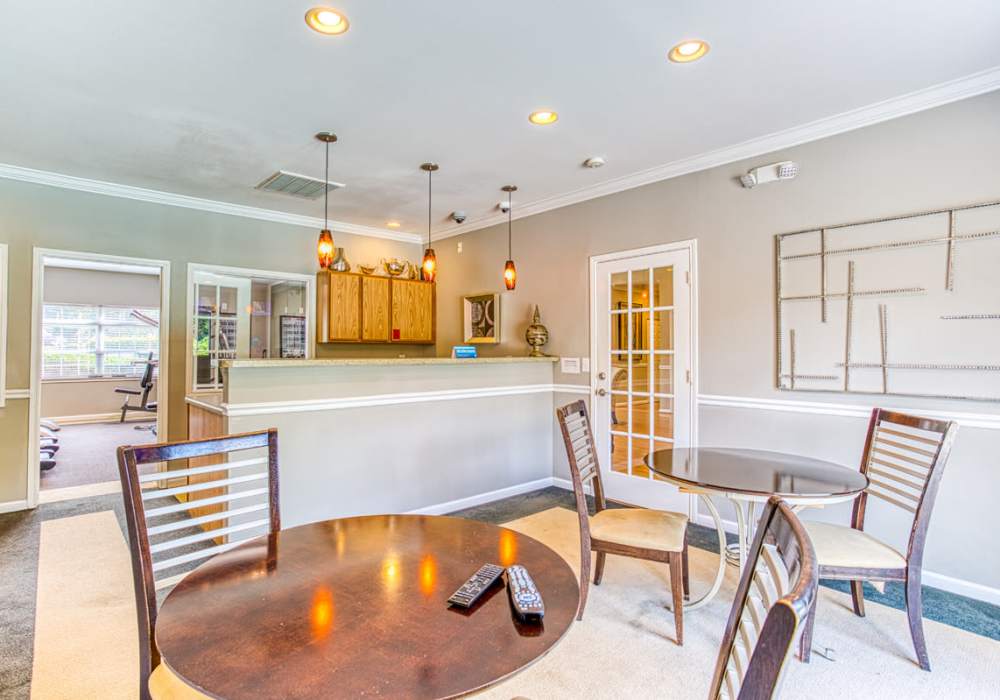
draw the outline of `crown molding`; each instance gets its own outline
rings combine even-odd
[[[103,195],[215,213],[318,229],[323,227],[323,219],[273,210],[194,197],[173,193],[143,188],[0,163],[0,178],[32,183]],[[337,221],[329,221],[329,228],[336,232],[418,244],[423,240],[420,234],[397,231]]]
[[[799,126],[672,162],[565,193],[518,205],[514,218],[519,219],[611,194],[803,144],[937,107],[1000,89],[1000,66],[943,83]],[[506,222],[508,216],[499,212],[469,222],[434,235],[437,241]]]

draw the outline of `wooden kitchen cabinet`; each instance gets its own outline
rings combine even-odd
[[[389,336],[390,282],[389,278],[366,276],[362,278],[362,339],[366,342],[385,342]]]
[[[391,342],[402,343],[433,343],[435,339],[435,283],[413,280],[392,279],[391,284]]]
[[[323,343],[373,343],[430,344],[434,342],[436,329],[435,284],[430,282],[339,272],[323,271],[317,274],[317,341]]]

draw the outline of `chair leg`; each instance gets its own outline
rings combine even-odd
[[[126,399],[125,405],[124,403],[121,411],[120,423],[124,423],[125,421],[127,411],[128,407],[128,403]]]
[[[596,554],[596,558],[593,581],[594,585],[600,585],[603,577],[604,568],[606,556],[605,552],[598,551]]]
[[[921,576],[919,571],[915,572],[909,571],[905,584],[905,599],[909,626],[919,666],[922,670],[930,671],[929,659],[927,651],[922,622],[922,601]]]
[[[682,551],[682,568],[683,590],[685,600],[690,600],[690,594],[689,569],[688,546],[687,540],[685,536],[684,547]]]
[[[852,580],[850,583],[852,595],[854,611],[857,616],[864,617],[865,615],[863,585],[863,581],[859,580]]]
[[[580,599],[577,617],[578,621],[582,620],[584,610],[586,605],[589,586],[591,559],[591,554],[589,549],[582,549],[581,554],[580,577]]]
[[[675,630],[676,641],[679,647],[683,645],[683,588],[682,557],[675,553],[670,555],[669,561],[672,597],[672,603],[675,621]]]
[[[813,632],[819,597],[819,590],[817,590],[811,607],[806,618],[800,640],[800,660],[804,663],[810,663]]]

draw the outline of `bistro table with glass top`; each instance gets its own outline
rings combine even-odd
[[[723,496],[732,501],[736,514],[738,537],[734,558],[742,570],[753,534],[757,504],[766,502],[771,496],[778,495],[795,508],[826,505],[855,499],[868,485],[868,478],[859,471],[833,463],[799,455],[745,448],[706,448],[665,449],[652,452],[644,458],[646,465],[657,475],[679,487],[682,491],[701,496],[713,518],[720,536],[720,567],[712,587],[703,597],[688,604],[691,608],[705,604],[718,592],[722,582],[728,553],[721,518],[708,496],[716,495]]]

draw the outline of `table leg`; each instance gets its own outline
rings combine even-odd
[[[719,566],[714,580],[709,590],[702,597],[684,603],[685,610],[692,610],[697,609],[711,602],[720,589],[724,580],[727,562],[726,555],[726,535],[722,520],[716,507],[707,494],[698,494],[712,517],[715,524],[719,541]]]

